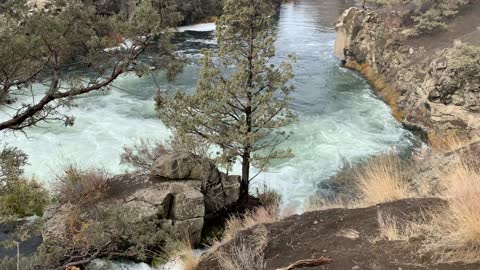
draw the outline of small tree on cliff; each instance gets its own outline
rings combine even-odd
[[[94,5],[82,0],[49,0],[45,8],[35,7],[29,4],[36,1],[11,0],[0,3],[0,73],[0,106],[9,108],[7,118],[4,113],[0,122],[0,131],[9,130],[19,130],[47,121],[62,121],[67,125],[73,124],[73,117],[65,115],[59,108],[71,106],[75,97],[95,91],[107,89],[118,77],[127,72],[135,72],[140,75],[151,70],[148,66],[139,61],[139,57],[145,52],[146,48],[158,38],[160,46],[156,56],[158,70],[165,70],[172,76],[179,68],[169,42],[172,32],[171,30],[181,19],[173,0],[141,0],[134,16],[129,18],[124,14],[117,14],[106,16],[99,14]]]
[[[219,147],[217,161],[228,166],[239,159],[242,165],[241,202],[247,202],[248,198],[249,183],[253,178],[250,171],[252,165],[262,170],[274,159],[290,158],[291,150],[282,150],[277,147],[290,136],[281,128],[290,124],[295,118],[289,108],[290,94],[294,89],[288,83],[293,77],[290,61],[284,62],[277,66],[270,63],[275,53],[274,10],[270,0],[227,0],[224,4],[224,14],[217,23],[217,35],[219,48],[218,59],[214,59],[211,51],[204,51],[196,92],[193,96],[179,91],[173,97],[159,95],[157,102],[160,117],[167,126],[175,130],[176,135],[204,140]]]

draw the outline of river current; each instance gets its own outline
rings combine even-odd
[[[299,121],[288,128],[294,133],[286,145],[293,150],[295,157],[289,161],[278,162],[267,172],[261,174],[256,180],[257,185],[264,182],[281,193],[285,204],[292,205],[301,211],[305,201],[315,191],[318,184],[334,174],[341,166],[343,161],[355,161],[383,151],[408,148],[411,143],[411,135],[391,116],[390,109],[376,97],[367,81],[355,72],[340,67],[338,59],[333,56],[334,34],[334,22],[344,9],[355,4],[352,0],[299,0],[282,5],[278,22],[277,59],[284,59],[290,52],[298,57],[294,67],[295,79],[291,82],[296,86],[292,108],[299,116]],[[74,163],[82,167],[101,166],[117,174],[129,169],[119,163],[123,145],[130,145],[143,138],[166,140],[171,133],[155,115],[153,98],[159,86],[170,91],[178,90],[194,92],[201,48],[215,48],[214,25],[206,24],[181,29],[176,38],[179,52],[185,55],[187,64],[183,72],[172,82],[168,82],[161,76],[155,80],[151,77],[138,78],[133,75],[125,75],[115,82],[111,91],[89,95],[78,99],[78,106],[65,112],[76,117],[75,125],[67,128],[60,124],[49,124],[27,130],[28,135],[7,133],[0,136],[1,141],[19,147],[30,155],[27,173],[44,182],[50,182],[65,164]],[[6,111],[0,111],[0,119],[5,118]],[[238,166],[234,172],[240,171]]]
[[[301,212],[308,197],[315,193],[318,184],[336,173],[345,161],[352,162],[385,151],[407,149],[412,146],[412,135],[393,118],[387,105],[376,97],[369,83],[355,72],[342,68],[333,54],[333,48],[335,36],[334,23],[343,10],[355,4],[353,0],[297,0],[284,4],[281,9],[277,27],[278,33],[276,60],[284,59],[289,53],[296,54],[297,61],[294,66],[295,79],[291,82],[296,86],[292,108],[299,116],[299,121],[288,128],[294,133],[286,144],[296,154],[293,159],[277,163],[267,172],[260,174],[255,184],[265,184],[281,193],[285,206],[290,206]],[[133,75],[125,75],[115,82],[111,91],[92,94],[78,99],[78,106],[65,112],[76,117],[75,125],[67,128],[60,124],[49,124],[27,130],[28,137],[19,133],[15,134],[9,133],[0,135],[1,142],[17,146],[29,154],[30,158],[26,173],[49,184],[62,167],[73,162],[81,167],[101,166],[115,173],[121,173],[130,168],[120,165],[120,154],[124,145],[131,145],[141,139],[167,140],[171,133],[156,116],[153,98],[159,87],[172,91],[178,90],[194,92],[201,48],[215,48],[214,25],[206,24],[181,28],[176,38],[178,51],[186,57],[187,63],[183,72],[172,82],[168,82],[161,76],[155,80],[151,77],[138,78]],[[114,268],[136,270],[152,268],[144,264],[118,264]],[[0,119],[5,119],[10,111],[0,108]],[[240,173],[240,167],[235,167],[234,172]]]

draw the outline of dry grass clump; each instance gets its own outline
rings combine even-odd
[[[338,208],[346,208],[353,209],[408,198],[416,196],[411,189],[404,171],[405,167],[400,158],[390,152],[373,157],[361,164],[352,166],[346,167],[335,177],[335,181],[339,180],[340,192],[333,197],[315,196],[310,198],[306,205],[305,210],[306,212]]]
[[[474,166],[467,160],[459,160],[450,166],[442,177],[442,183],[445,188],[444,198],[448,201],[448,210],[433,215],[433,220],[430,225],[428,239],[424,251],[431,253],[441,262],[455,262],[476,263],[480,262],[480,173],[479,168]]]
[[[248,212],[244,215],[240,217],[231,217],[226,223],[223,239],[227,241],[233,239],[238,232],[248,229],[260,224],[267,224],[272,223],[278,220],[278,210],[264,207],[260,207]]]
[[[248,237],[234,240],[231,246],[219,252],[216,257],[222,269],[227,270],[263,270],[266,266],[264,260],[264,250],[268,243],[268,230],[263,226],[257,226]]]
[[[345,208],[349,209],[358,208],[364,206],[361,201],[347,199],[343,196],[340,195],[333,198],[327,198],[320,196],[314,196],[309,198],[309,200],[305,206],[305,212],[321,211],[323,210],[332,209]]]
[[[407,241],[412,237],[421,235],[425,237],[420,253],[433,258],[436,262],[445,263],[461,262],[466,263],[480,263],[480,171],[473,161],[459,157],[440,175],[443,192],[438,195],[448,202],[447,207],[441,211],[433,211],[425,212],[421,220],[413,222],[399,222],[396,217],[379,213],[378,218],[380,233],[380,240]]]
[[[97,169],[80,170],[74,166],[69,166],[64,170],[64,174],[57,177],[56,181],[54,184],[54,190],[58,199],[62,202],[68,202],[77,205],[83,205],[93,203],[103,198],[108,191],[108,181],[109,175],[105,170]]]
[[[401,241],[407,241],[413,237],[416,237],[422,234],[425,229],[424,226],[425,223],[423,219],[417,222],[400,222],[395,216],[388,214],[383,213],[379,211],[378,214],[377,219],[379,227],[379,238],[376,240]]]
[[[464,134],[453,132],[440,134],[437,132],[433,131],[428,134],[428,139],[432,149],[437,152],[443,153],[448,152],[454,151],[462,148],[476,141],[480,140],[479,137],[470,138]]]
[[[337,236],[345,238],[352,239],[352,240],[360,238],[360,233],[356,230],[351,228],[349,229],[343,229],[337,233]]]
[[[271,223],[275,222],[279,220],[279,213],[278,209],[275,209],[263,207],[260,207],[248,212],[242,216],[233,216],[228,219],[226,223],[222,238],[220,239],[216,238],[210,239],[210,244],[209,252],[215,252],[221,246],[227,242],[234,239],[236,235],[240,232],[254,227],[258,225]]]
[[[242,241],[241,243],[237,243],[227,252],[221,252],[221,254],[217,256],[219,263],[224,270],[261,270],[265,269],[265,264],[263,256],[253,249],[249,247]]]
[[[199,263],[199,257],[194,253],[193,246],[190,240],[189,241],[190,237],[185,237],[185,240],[173,239],[169,240],[165,248],[166,252],[161,256],[163,261],[167,262],[167,267],[170,262],[176,266],[177,266],[177,263],[180,263],[180,268],[183,270],[195,270]]]
[[[401,170],[401,162],[399,158],[391,154],[387,154],[383,155],[380,155],[371,159],[357,171],[357,187],[361,194],[361,200],[367,204],[378,204],[403,199],[411,197],[411,193],[407,181],[402,175]]]

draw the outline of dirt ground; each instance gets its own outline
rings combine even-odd
[[[276,223],[265,225],[268,232],[268,243],[264,251],[266,269],[276,269],[287,266],[299,260],[317,258],[327,255],[336,261],[328,265],[301,269],[358,270],[397,270],[424,269],[429,270],[480,269],[480,265],[465,265],[461,264],[445,265],[433,265],[428,258],[418,256],[419,240],[414,238],[407,241],[389,241],[380,239],[378,213],[389,214],[396,217],[400,221],[406,221],[415,219],[425,211],[432,208],[441,208],[446,204],[440,199],[409,199],[361,209],[333,209],[296,215]],[[208,270],[223,269],[219,264],[214,253],[203,257],[198,270]],[[251,230],[240,234],[236,237],[243,237],[254,234]],[[353,232],[357,232],[355,237],[345,236],[342,232]],[[225,250],[232,241],[219,249],[219,251]]]

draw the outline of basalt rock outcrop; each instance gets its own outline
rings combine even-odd
[[[407,127],[417,131],[427,139],[439,134],[459,132],[473,137],[479,134],[480,126],[480,73],[475,71],[480,69],[480,62],[476,63],[480,53],[480,6],[480,1],[473,1],[461,7],[457,15],[443,20],[445,28],[427,34],[415,33],[415,13],[420,9],[428,10],[431,6],[425,5],[420,8],[406,1],[399,5],[373,10],[364,10],[353,7],[345,11],[336,24],[337,35],[334,53],[344,62],[345,66],[360,71],[368,78],[379,93],[391,107],[395,117]],[[476,58],[467,50],[475,50]],[[474,71],[469,73],[468,69]]]
[[[68,222],[72,209],[76,209],[79,217],[91,217],[94,213],[109,211],[120,206],[135,214],[132,218],[138,223],[154,222],[159,228],[182,236],[189,235],[194,245],[200,242],[205,217],[214,215],[218,211],[238,201],[240,184],[238,176],[229,176],[220,171],[209,161],[188,153],[172,153],[158,159],[153,167],[150,175],[138,174],[129,174],[116,176],[108,180],[108,190],[106,195],[94,205],[82,208],[72,204],[54,204],[47,209],[44,214],[44,224],[42,233],[43,239],[47,242],[52,239],[58,242],[63,240],[68,241],[69,237]]]

